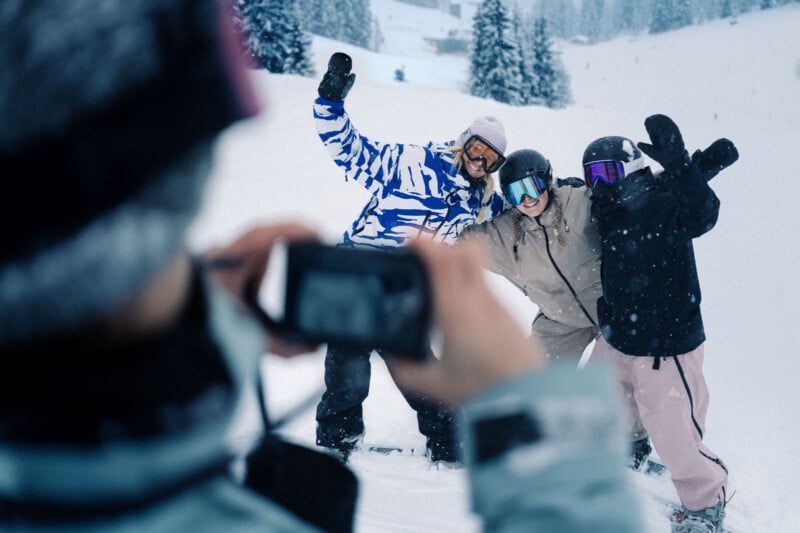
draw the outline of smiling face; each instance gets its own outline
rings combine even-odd
[[[516,206],[517,210],[529,217],[535,217],[540,216],[548,205],[549,195],[549,189],[536,199],[533,199],[527,195],[523,196],[522,202]]]
[[[486,172],[483,167],[483,164],[481,160],[471,160],[465,155],[462,154],[462,164],[463,168],[467,174],[471,177],[477,179],[486,177]]]

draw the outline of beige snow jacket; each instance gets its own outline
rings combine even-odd
[[[514,208],[508,209],[491,221],[469,227],[461,235],[460,239],[484,238],[488,244],[491,270],[505,277],[521,290],[552,321],[576,328],[597,327],[597,300],[602,294],[600,274],[601,248],[595,222],[590,217],[590,191],[585,187],[551,187],[551,202],[543,214],[536,218],[530,218]]]

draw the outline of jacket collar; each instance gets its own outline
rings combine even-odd
[[[133,438],[112,438],[95,442],[70,443],[56,438],[40,439],[35,442],[22,442],[4,438],[0,445],[0,500],[71,507],[106,506],[143,500],[168,487],[177,486],[208,471],[215,471],[232,460],[233,450],[230,435],[235,413],[240,409],[244,396],[253,399],[253,395],[240,395],[242,390],[253,385],[250,376],[256,375],[258,356],[263,352],[264,337],[258,325],[248,316],[224,293],[203,283],[205,287],[206,325],[216,347],[216,355],[222,364],[220,380],[210,380],[196,400],[172,406],[177,418],[193,419],[192,424],[180,424],[174,431],[162,431]],[[205,411],[209,416],[192,417],[192,410]],[[131,378],[159,380],[158,374]],[[56,406],[59,398],[52,398],[52,405]]]

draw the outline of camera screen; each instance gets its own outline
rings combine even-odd
[[[322,336],[327,335],[363,338],[372,337],[379,328],[378,320],[382,315],[381,311],[383,294],[379,278],[372,276],[359,276],[311,270],[307,272],[298,287],[298,298],[305,304],[298,308],[296,320],[299,327],[309,333]]]
[[[302,339],[368,348],[384,349],[390,352],[418,355],[429,348],[428,335],[430,311],[430,298],[424,268],[417,257],[402,251],[379,251],[305,243],[292,245],[289,249],[285,298],[285,322],[287,329]]]

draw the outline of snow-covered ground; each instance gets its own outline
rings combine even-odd
[[[800,4],[741,16],[736,23],[716,21],[659,36],[628,36],[594,46],[565,46],[563,56],[572,79],[574,104],[564,110],[512,107],[463,94],[468,66],[465,57],[435,56],[420,40],[425,35],[465,24],[447,15],[386,0],[371,0],[386,38],[385,52],[378,54],[316,37],[313,46],[319,76],[331,52],[341,50],[352,55],[357,79],[346,104],[355,125],[369,137],[386,141],[415,142],[452,139],[477,116],[491,114],[504,121],[511,150],[530,146],[549,156],[558,176],[580,175],[581,152],[591,139],[616,133],[645,141],[644,117],[662,112],[676,119],[689,148],[704,147],[720,136],[730,137],[740,150],[741,160],[711,183],[723,203],[717,228],[694,243],[704,295],[703,308],[707,337],[705,370],[712,398],[707,425],[707,444],[724,458],[731,472],[731,512],[750,522],[750,532],[790,532],[800,530],[796,485],[800,469],[794,448],[800,441],[800,429],[795,419],[796,383],[800,375],[794,315],[800,295],[797,271],[800,260],[798,199],[800,183]],[[219,143],[217,165],[205,209],[192,230],[193,244],[199,248],[222,242],[250,224],[291,219],[309,224],[335,242],[368,197],[335,167],[316,136],[310,108],[319,80],[258,72],[253,74],[264,101],[263,115],[230,130]],[[386,456],[367,452],[354,455],[351,463],[362,483],[357,523],[359,533],[474,531],[480,526],[469,513],[463,470],[432,467],[423,457]],[[425,448],[413,414],[393,385],[380,358],[373,358],[372,390],[365,404],[366,442]],[[276,417],[322,387],[323,352],[288,361],[268,356],[264,362],[269,408]],[[536,308],[501,278],[488,274],[496,291],[526,328]],[[314,413],[309,409],[286,427],[285,433],[295,441],[314,444]],[[668,532],[668,524],[653,505],[644,504],[649,532]],[[405,65],[407,83],[393,82],[393,70]],[[240,435],[246,439],[250,430],[245,424]]]

